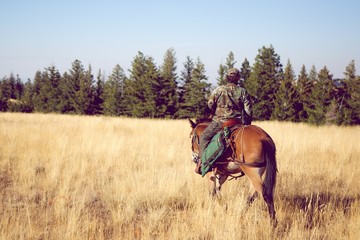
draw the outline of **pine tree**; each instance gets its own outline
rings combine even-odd
[[[93,113],[96,115],[100,114],[104,114],[104,105],[103,107],[104,101],[104,90],[105,82],[104,78],[105,78],[100,69],[99,69],[97,77],[97,80],[95,84],[94,96],[94,100],[92,104],[93,108]]]
[[[159,104],[158,101],[158,95],[157,95],[159,88],[161,79],[160,72],[158,68],[154,62],[154,59],[151,57],[147,57],[146,60],[146,73],[144,77],[145,83],[146,81],[147,86],[147,88],[145,84],[144,92],[145,94],[145,99],[147,99],[146,104],[144,104],[144,106],[145,112],[144,117],[148,117],[152,118],[156,117],[160,117],[158,111]]]
[[[59,87],[61,80],[61,76],[55,66],[51,66],[47,68],[42,72],[38,71],[35,76],[34,83],[34,89],[33,93],[34,105],[35,110],[41,112],[60,112],[60,100],[61,92]]]
[[[89,64],[88,70],[85,70],[80,60],[76,60],[72,63],[72,67],[69,74],[65,73],[63,77],[64,79],[61,85],[64,100],[61,103],[61,111],[64,112],[80,114],[91,114],[92,110],[91,102],[92,103],[94,99],[93,76],[91,67]]]
[[[6,112],[8,108],[7,103],[10,98],[11,98],[12,90],[10,82],[8,78],[6,77],[4,77],[0,82],[0,111],[5,112]]]
[[[24,93],[21,99],[25,106],[25,108],[24,112],[28,112],[29,113],[34,111],[34,107],[33,98],[34,95],[33,90],[33,85],[30,80],[29,78],[26,83],[24,85]]]
[[[24,90],[24,84],[23,84],[21,79],[18,74],[15,80],[14,89],[14,93],[15,99],[20,100],[23,94]]]
[[[0,112],[32,112],[33,110],[32,105],[31,107],[28,101],[27,103],[24,99],[26,92],[26,84],[31,84],[30,79],[25,85],[17,74],[16,79],[11,73],[10,78],[4,77],[0,82]]]
[[[11,73],[10,78],[4,77],[1,82],[1,89],[0,96],[4,101],[4,102],[11,98],[14,98],[15,96],[14,92],[15,86],[15,80],[12,74]]]
[[[299,98],[295,86],[295,80],[296,82],[295,75],[289,59],[285,69],[284,78],[281,82],[278,90],[275,94],[275,106],[274,110],[272,114],[272,119],[284,121],[292,121],[294,122],[299,120],[297,114],[299,110],[298,107]]]
[[[35,79],[36,93],[35,97],[36,101],[35,110],[39,112],[45,112],[43,113],[50,112],[49,109],[48,103],[49,105],[49,98],[48,93],[52,87],[48,84],[50,83],[49,77],[46,72],[38,72]]]
[[[335,120],[329,114],[329,119],[326,119],[326,113],[333,111],[334,106],[328,107],[331,105],[333,98],[333,89],[334,91],[333,84],[332,76],[326,67],[326,66],[322,69],[321,69],[317,77],[317,81],[315,82],[311,96],[311,100],[313,104],[312,108],[308,110],[309,115],[309,119],[308,119],[310,123],[318,125],[323,124],[327,121],[328,122]]]
[[[217,84],[218,86],[225,85],[226,83],[226,69],[225,65],[221,64],[219,66],[218,72],[217,70],[219,76],[218,76],[217,80]]]
[[[269,120],[272,114],[273,110],[275,106],[275,94],[280,86],[280,81],[283,77],[283,73],[282,66],[279,55],[275,53],[273,46],[267,47],[269,48],[264,47],[260,49],[259,48],[259,52],[255,59],[255,62],[249,78],[245,83],[245,86],[249,93],[252,97],[253,101],[253,118],[256,120]]]
[[[44,75],[46,75],[47,82],[45,84],[47,88],[45,91],[47,92],[46,94],[48,101],[48,105],[47,112],[60,112],[60,102],[61,90],[59,86],[61,81],[61,75],[57,69],[56,70],[55,66],[52,66],[45,69]]]
[[[157,95],[156,101],[157,107],[157,116],[163,118],[163,117],[170,118],[174,118],[176,113],[178,110],[178,104],[177,83],[176,64],[177,60],[176,58],[174,49],[171,48],[166,51],[160,73],[159,84],[156,89]]]
[[[8,98],[12,99],[16,99],[17,98],[16,89],[16,80],[13,74],[11,73],[9,78],[8,81],[8,90],[10,90],[10,97]]]
[[[235,67],[236,62],[235,59],[234,53],[231,51],[230,51],[226,59],[226,63],[225,65],[227,70],[228,70]]]
[[[118,63],[114,68],[111,75],[110,75],[108,80],[105,82],[104,91],[104,101],[103,105],[104,109],[104,114],[107,115],[118,116],[123,114],[123,105],[124,107],[123,98],[123,87],[125,79],[125,75],[124,71]]]
[[[315,116],[315,110],[317,102],[317,95],[315,86],[317,85],[318,81],[318,73],[315,66],[313,65],[312,64],[308,77],[310,88],[311,89],[308,97],[307,104],[304,104],[303,106],[305,111],[307,115],[307,120],[306,122],[313,124],[314,124],[318,121]]]
[[[181,72],[180,77],[181,83],[179,89],[179,109],[177,113],[177,117],[180,118],[187,118],[196,117],[193,113],[193,107],[191,104],[190,97],[192,89],[192,75],[191,77],[194,67],[194,63],[190,56],[186,56],[186,62],[182,63],[184,68]]]
[[[130,69],[130,73],[129,80],[126,81],[125,88],[125,92],[126,114],[135,117],[148,117],[152,118],[156,116],[156,108],[157,110],[156,101],[156,93],[155,89],[159,84],[159,71],[154,63],[153,58],[145,56],[142,52],[138,52],[132,63],[132,68]]]
[[[205,67],[203,63],[201,61],[198,57],[195,63],[194,68],[191,74],[191,87],[192,87],[189,94],[188,103],[192,105],[193,107],[193,117],[198,116],[204,116],[208,114],[209,110],[207,106],[207,99],[210,93],[210,88],[211,84],[207,83],[208,78],[205,74]]]
[[[24,92],[24,86],[18,74],[15,79],[13,74],[11,73],[9,78],[5,77],[0,81],[0,111],[21,112],[25,112],[26,110],[25,106],[21,100],[22,96]]]
[[[92,103],[94,100],[94,80],[92,72],[92,68],[90,64],[89,64],[88,68],[84,73],[83,78],[80,78],[80,82],[79,86],[80,86],[79,90],[76,95],[77,95],[77,106],[80,114],[93,114],[93,108]]]
[[[313,85],[317,83],[318,81],[318,74],[315,66],[313,65],[312,65],[309,75],[309,80]]]
[[[297,89],[299,94],[299,111],[298,113],[299,121],[304,122],[306,122],[308,118],[308,114],[306,110],[307,109],[309,109],[311,105],[310,98],[313,84],[311,83],[306,70],[305,65],[302,65],[302,67],[300,73],[298,77],[297,85]]]
[[[360,124],[360,87],[359,89],[360,83],[360,78],[356,76],[356,72],[355,61],[353,60],[347,65],[345,73],[344,71],[345,78],[342,82],[341,86],[339,88],[339,98],[338,96],[339,113],[337,121],[338,124],[351,125]]]
[[[322,89],[320,90],[322,98],[323,108],[325,111],[325,123],[328,123],[326,124],[332,123],[330,124],[336,123],[337,113],[338,115],[338,110],[336,98],[336,90],[333,79],[333,75],[331,74],[330,73],[326,66],[324,66],[324,68],[320,70],[319,75],[319,83],[320,83],[319,87],[322,86]]]
[[[354,125],[360,125],[360,87],[359,89],[360,83],[360,76],[357,76],[354,82],[352,82],[350,107],[354,110],[353,114],[351,114],[351,124]]]
[[[245,58],[242,64],[240,71],[241,80],[239,84],[240,84],[241,87],[244,87],[245,86],[245,82],[247,81],[251,74],[251,67],[249,61]]]
[[[65,100],[62,104],[62,111],[66,111],[68,113],[72,113],[83,114],[85,106],[82,105],[82,101],[85,99],[82,93],[80,93],[80,82],[84,82],[85,70],[80,60],[76,60],[72,63],[72,67],[69,71],[69,74],[64,74],[64,82],[62,90],[64,94],[64,100]],[[84,83],[82,87],[84,89]]]
[[[0,112],[6,112],[7,110],[7,100],[6,99],[0,98]]]
[[[226,63],[223,65],[224,64],[220,64],[218,72],[219,76],[217,80],[218,80],[217,82],[218,86],[224,85],[227,83],[226,80],[225,76],[228,70],[235,67],[235,62],[236,64],[234,53],[231,51],[230,51],[226,59]]]
[[[40,96],[42,83],[42,75],[41,71],[37,71],[35,74],[34,78],[33,87],[33,97],[34,111],[38,112],[42,112],[43,105],[42,102],[42,97]]]
[[[41,74],[41,79],[40,92],[38,96],[39,102],[37,102],[41,105],[39,110],[46,113],[51,112],[51,104],[50,106],[51,92],[52,88],[51,87],[51,82],[49,74],[48,74],[45,69]]]
[[[59,107],[61,113],[68,113],[73,114],[71,113],[76,113],[75,104],[75,93],[76,89],[75,82],[73,81],[71,76],[66,72],[65,72],[62,77],[59,87],[61,92]]]

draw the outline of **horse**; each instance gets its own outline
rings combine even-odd
[[[276,183],[277,172],[276,153],[276,146],[269,134],[259,127],[255,125],[249,125],[235,124],[228,121],[223,124],[223,127],[227,126],[231,130],[228,142],[229,147],[225,150],[223,154],[214,164],[209,172],[205,175],[208,179],[210,188],[209,189],[211,196],[221,199],[220,190],[228,177],[237,178],[245,175],[250,182],[250,194],[247,200],[248,206],[258,197],[258,195],[262,196],[267,206],[271,222],[275,227],[277,223],[274,205],[274,190]],[[199,157],[199,150],[200,136],[210,122],[202,120],[197,120],[196,123],[188,118],[192,129],[190,135],[192,146],[192,162],[202,161]],[[264,180],[261,178],[265,174]]]

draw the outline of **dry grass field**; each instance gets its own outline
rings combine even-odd
[[[303,124],[272,122],[254,122],[272,136],[277,146],[278,181],[275,193],[275,205],[279,223],[276,229],[271,229],[265,203],[258,198],[248,210],[245,205],[249,183],[246,177],[226,182],[222,190],[223,205],[213,201],[208,197],[206,179],[194,173],[195,166],[191,161],[190,138],[190,126],[186,120],[161,120],[34,114],[0,113],[0,239],[355,239],[360,239],[360,127],[345,127],[329,126],[315,127]]]

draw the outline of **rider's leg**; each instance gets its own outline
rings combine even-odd
[[[195,169],[195,172],[199,174],[201,174],[201,163],[202,165],[201,158],[203,153],[205,149],[211,140],[214,135],[221,129],[222,125],[220,122],[212,121],[208,126],[202,133],[200,136],[199,156],[199,158],[200,158]]]

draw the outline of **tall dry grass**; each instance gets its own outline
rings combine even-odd
[[[0,113],[0,239],[7,239],[360,239],[360,188],[359,184],[360,164],[360,150],[359,145],[360,127],[340,127],[332,126],[314,127],[302,124],[271,122],[255,122],[273,137],[277,146],[278,182],[275,194],[275,203],[279,224],[275,230],[271,229],[265,205],[259,198],[248,210],[245,206],[249,183],[246,178],[226,182],[223,188],[223,206],[213,201],[208,197],[206,180],[194,173],[194,165],[190,159],[189,124],[184,120],[160,120],[33,114]]]

